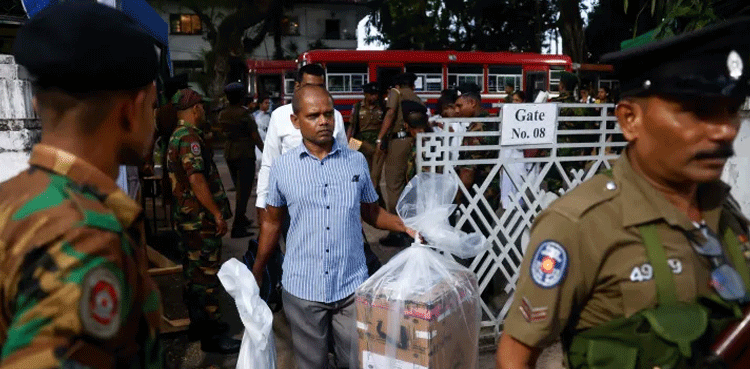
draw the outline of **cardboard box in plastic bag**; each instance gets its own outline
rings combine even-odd
[[[376,293],[358,291],[356,298],[357,326],[360,368],[371,369],[411,368],[416,369],[439,369],[476,368],[479,313],[476,276],[469,271],[453,271],[449,278],[441,278],[432,282],[430,287],[415,288],[405,300],[392,300],[386,284]],[[395,316],[399,317],[397,322],[392,321]]]

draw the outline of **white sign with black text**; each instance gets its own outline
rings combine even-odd
[[[542,104],[504,104],[502,111],[501,145],[504,146],[537,144],[550,144],[554,143],[557,117],[557,104],[551,103],[544,103]]]

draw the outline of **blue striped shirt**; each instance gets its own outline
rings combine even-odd
[[[329,303],[341,300],[352,294],[367,277],[367,270],[363,247],[360,207],[362,202],[371,203],[377,201],[378,196],[371,182],[367,162],[362,154],[334,141],[333,150],[321,160],[311,155],[303,143],[275,160],[270,171],[267,205],[278,207],[287,206],[290,219],[290,227],[286,238],[287,246],[283,266],[282,286],[292,295],[310,301]]]

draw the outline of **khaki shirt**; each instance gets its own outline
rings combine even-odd
[[[252,139],[253,133],[259,131],[254,119],[247,108],[243,106],[234,106],[230,105],[220,112],[218,119],[221,127],[227,137],[224,153],[226,160],[251,159],[255,161],[255,144]]]
[[[400,107],[402,100],[409,100],[418,102],[424,105],[422,101],[414,92],[411,88],[392,88],[389,92],[386,108],[389,109],[395,109],[396,115],[391,130],[393,132],[397,132],[406,130],[406,124]]]
[[[638,227],[646,223],[654,223],[674,277],[678,300],[688,302],[695,301],[697,297],[714,293],[709,285],[711,266],[707,258],[695,252],[685,232],[690,233],[702,242],[703,237],[689,218],[669,202],[643,178],[634,172],[624,154],[615,165],[612,178],[599,174],[555,202],[536,219],[522,266],[513,303],[504,324],[505,332],[526,345],[540,347],[550,344],[562,334],[566,335],[597,326],[619,317],[628,317],[643,309],[655,307],[657,300],[653,273]],[[740,240],[744,253],[747,249],[747,221],[732,203],[728,195],[729,187],[720,180],[699,186],[698,199],[704,221],[721,239],[727,226],[732,228]]]
[[[369,107],[363,100],[357,103],[359,107],[357,116],[352,116],[350,120],[352,124],[358,124],[358,132],[373,131],[379,131],[381,127],[383,119],[383,112],[379,104],[377,103]]]

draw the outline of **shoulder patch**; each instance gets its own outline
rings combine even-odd
[[[201,152],[200,144],[196,142],[194,142],[190,144],[190,149],[192,154],[198,156],[202,153]]]
[[[85,274],[81,286],[82,294],[79,305],[79,314],[84,331],[91,336],[101,339],[109,339],[115,336],[120,328],[121,322],[122,300],[121,289],[117,278],[112,271],[109,270],[105,267],[101,266],[92,269]]]
[[[533,256],[530,267],[530,274],[534,282],[539,286],[543,288],[552,288],[558,285],[565,277],[569,261],[567,253],[564,247],[555,241],[548,240],[542,242],[537,248]]]

